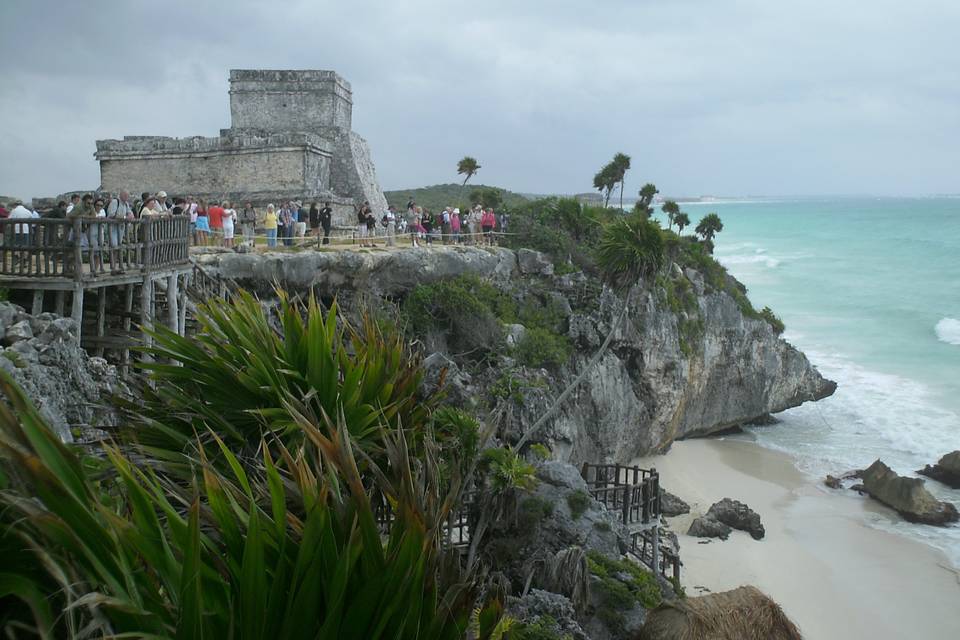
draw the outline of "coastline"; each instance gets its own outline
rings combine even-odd
[[[664,488],[690,503],[692,513],[669,519],[671,529],[678,533],[684,567],[681,580],[689,596],[730,589],[745,584],[755,585],[779,603],[808,640],[897,638],[904,637],[960,637],[960,575],[942,552],[923,544],[867,525],[865,515],[896,515],[869,499],[821,490],[787,455],[741,439],[702,439],[676,442],[666,455],[640,458],[639,464],[658,468]],[[699,539],[685,535],[690,521],[724,496],[742,501],[759,513],[766,530],[766,538],[754,542],[746,532],[735,531],[727,541]]]

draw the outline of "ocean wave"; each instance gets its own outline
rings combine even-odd
[[[935,332],[939,340],[948,344],[960,346],[960,321],[954,318],[946,317],[939,321],[935,327]]]
[[[719,261],[725,265],[737,265],[760,264],[770,268],[776,268],[781,264],[781,260],[763,254],[759,252],[764,250],[757,249],[757,253],[750,255],[729,255],[719,257]]]

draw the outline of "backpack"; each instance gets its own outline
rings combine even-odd
[[[363,224],[367,223],[366,222],[366,215],[365,210],[362,208],[358,210],[358,223]]]

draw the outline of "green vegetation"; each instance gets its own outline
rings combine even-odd
[[[500,189],[489,187],[473,188],[470,193],[469,201],[471,205],[479,204],[484,208],[493,208],[499,211],[503,203],[503,193]]]
[[[14,351],[3,350],[2,355],[10,361],[16,368],[21,369],[25,368],[27,365],[19,354]]]
[[[534,622],[518,623],[511,626],[505,637],[506,640],[572,640],[572,636],[568,634],[561,634],[556,620],[547,615],[541,616]]]
[[[541,443],[535,443],[529,446],[530,453],[537,459],[543,461],[549,460],[552,456],[552,453],[548,447]]]
[[[678,228],[678,236],[682,234],[683,229],[690,225],[689,215],[682,211],[674,215],[673,219],[673,223],[677,224]]]
[[[596,614],[613,634],[622,635],[625,631],[625,620],[622,612],[632,609],[637,603],[647,609],[652,609],[660,604],[662,597],[655,576],[629,560],[613,560],[597,552],[588,552],[588,571],[598,579],[591,586],[599,601]]]
[[[572,352],[572,346],[568,338],[557,334],[548,329],[540,327],[529,327],[525,332],[514,349],[514,353],[519,361],[526,366],[534,368],[541,368],[556,369],[565,363],[569,358]]]
[[[782,320],[766,305],[759,313],[760,318],[766,321],[772,328],[776,335],[780,335],[785,331],[785,326]]]
[[[384,192],[388,204],[396,207],[398,211],[405,212],[408,200],[412,197],[418,205],[433,212],[437,212],[448,206],[458,206],[462,208],[468,204],[468,199],[464,197],[463,185],[449,183],[425,187]],[[470,202],[474,203],[473,194],[489,190],[498,192],[502,201],[501,206],[512,212],[515,208],[524,206],[531,202],[527,197],[504,189],[489,185],[473,184],[470,190]],[[487,206],[497,206],[492,204]]]
[[[628,219],[621,219],[606,226],[597,251],[596,257],[599,267],[607,281],[616,286],[627,289],[645,276],[653,275],[659,271],[665,260],[663,239],[660,227],[656,222],[634,216]]]
[[[680,214],[680,206],[674,201],[668,200],[662,205],[661,209],[667,217],[668,223],[668,230],[670,230],[675,221],[675,217]]]
[[[478,453],[491,432],[457,410],[436,408],[415,397],[421,366],[399,337],[364,317],[356,330],[331,310],[324,314],[316,303],[295,304],[282,297],[278,331],[250,297],[240,296],[234,303],[210,302],[199,309],[199,334],[189,343],[161,330],[154,332],[156,362],[147,368],[154,386],[143,405],[125,407],[130,422],[99,455],[84,456],[61,442],[6,374],[0,371],[0,389],[8,403],[0,403],[0,551],[7,560],[0,583],[0,628],[5,636],[77,637],[368,638],[462,638],[469,627],[483,640],[503,631],[501,604],[487,583],[482,562],[445,546],[441,532],[475,468],[480,514],[508,513],[536,482],[532,467],[507,448]],[[544,517],[550,506],[532,502],[524,511]],[[160,359],[175,356],[189,366],[167,366]],[[478,545],[486,526],[477,526],[474,537]]]
[[[702,237],[703,241],[711,243],[716,234],[723,230],[723,226],[722,221],[716,213],[709,213],[699,222],[695,229],[696,234]]]
[[[600,191],[603,196],[604,207],[608,207],[611,194],[616,185],[620,183],[620,208],[622,211],[623,206],[622,202],[625,179],[625,174],[630,168],[630,157],[622,153],[617,153],[612,160],[603,167],[594,177],[593,186]]]
[[[611,531],[611,527],[609,523],[604,521],[596,521],[594,524],[594,528],[598,530],[598,531],[607,532]]]
[[[639,198],[634,207],[634,213],[644,218],[649,218],[653,212],[652,203],[654,198],[659,192],[655,185],[651,183],[646,183],[638,193]]]
[[[528,385],[526,381],[520,378],[515,377],[510,371],[502,374],[491,386],[489,392],[492,397],[504,400],[508,399],[515,402],[521,403],[524,399],[522,388]]]
[[[578,520],[589,507],[591,500],[591,498],[589,494],[582,490],[577,490],[567,495],[567,503],[574,520]]]

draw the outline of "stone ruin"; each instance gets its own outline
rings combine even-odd
[[[332,70],[230,70],[231,128],[221,130],[219,137],[126,136],[122,139],[97,140],[95,157],[100,163],[101,189],[112,192],[128,189],[134,197],[141,191],[160,191],[209,199],[226,198],[238,204],[249,200],[259,207],[292,199],[308,202],[329,200],[334,204],[335,224],[353,224],[353,204],[368,200],[376,213],[385,209],[387,204],[377,180],[367,141],[352,131],[352,93],[350,83]]]

